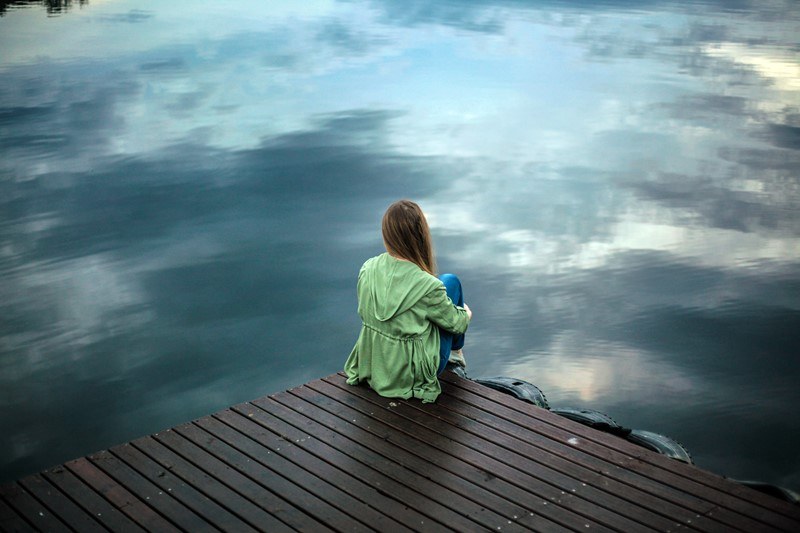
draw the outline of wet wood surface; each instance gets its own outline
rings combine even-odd
[[[290,390],[231,407],[220,412],[0,486],[0,531],[11,531],[445,531],[800,531],[800,508],[695,467],[668,458],[447,372],[442,378],[443,393],[434,405],[380,397],[365,386],[349,386],[339,373]]]

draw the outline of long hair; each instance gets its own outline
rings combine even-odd
[[[419,205],[409,200],[399,200],[388,207],[382,219],[382,232],[384,244],[388,252],[392,255],[412,262],[431,275],[435,275],[436,266],[430,230],[426,218]]]

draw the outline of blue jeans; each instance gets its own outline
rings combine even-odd
[[[444,370],[449,359],[451,350],[456,350],[460,349],[464,346],[465,334],[460,334],[456,335],[439,327],[440,337],[440,360],[437,373],[441,374]],[[464,305],[463,293],[461,283],[458,277],[453,274],[443,274],[438,277],[443,283],[446,289],[446,293],[455,305],[462,306]]]

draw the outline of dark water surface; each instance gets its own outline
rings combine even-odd
[[[380,251],[379,221],[385,205],[402,196],[418,200],[429,215],[442,269],[461,274],[474,316],[466,352],[471,376],[506,375],[529,380],[544,390],[552,406],[598,408],[628,426],[670,435],[685,444],[700,466],[722,474],[800,489],[800,8],[796,1],[410,1],[220,2],[93,0],[80,2],[0,2],[0,478],[8,479],[340,370],[358,332],[354,283],[361,262]]]

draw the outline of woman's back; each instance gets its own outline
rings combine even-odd
[[[412,263],[392,257],[387,252],[367,261],[360,271],[358,283],[358,312],[364,324],[394,337],[413,337],[426,333],[432,326],[424,315],[425,307],[420,305],[420,300],[428,293],[440,286],[441,282]]]

